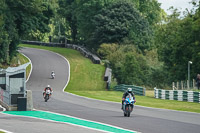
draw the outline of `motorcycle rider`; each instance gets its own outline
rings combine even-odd
[[[54,77],[55,79],[55,72],[53,71],[52,70],[51,75],[52,79]]]
[[[136,102],[134,93],[132,92],[132,88],[128,88],[126,92],[123,94],[122,101],[122,105],[121,109],[123,109],[123,105],[126,98],[130,93],[131,95],[132,96],[134,101]]]
[[[47,88],[46,86],[43,92],[43,97],[45,97],[46,91],[49,90],[50,90],[50,95],[48,96],[51,96],[53,91],[51,87],[49,86],[51,85],[47,85]]]

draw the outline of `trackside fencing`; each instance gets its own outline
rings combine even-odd
[[[35,41],[22,40],[22,43],[25,44],[39,45],[43,46],[56,47],[60,47],[69,48],[80,51],[80,53],[84,55],[84,56],[88,58],[95,64],[100,64],[101,61],[99,57],[92,53],[84,47],[79,45],[72,44],[62,43],[47,43],[43,42]]]
[[[133,85],[128,85],[120,84],[122,85],[118,85],[114,87],[115,92],[116,91],[120,91],[124,92],[128,89],[126,88],[132,88],[133,91],[135,95],[145,96],[145,94],[146,88]]]
[[[189,91],[179,90],[165,90],[154,88],[154,94],[155,98],[163,99],[172,100],[184,101],[191,102],[195,102],[200,103],[200,92]]]

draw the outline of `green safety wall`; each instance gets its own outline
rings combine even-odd
[[[116,91],[120,91],[124,92],[128,89],[126,88],[132,88],[133,91],[135,95],[145,96],[145,90],[147,90],[143,87],[141,87],[133,85],[129,85],[121,84],[122,85],[118,85],[114,87],[115,92]]]

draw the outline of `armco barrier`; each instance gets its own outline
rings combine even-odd
[[[161,99],[174,100],[182,101],[195,102],[200,103],[200,92],[189,91],[181,90],[165,90],[154,88],[154,97],[157,98]]]
[[[22,40],[21,42],[24,44],[40,45],[42,46],[57,47],[62,47],[74,49],[80,51],[81,53],[82,54],[86,57],[90,59],[91,59],[92,62],[96,64],[100,64],[101,61],[100,58],[93,54],[84,47],[82,46],[72,44],[58,43],[48,43],[36,41],[32,41]]]
[[[127,89],[128,88],[132,88],[133,91],[135,95],[145,96],[145,91],[147,90],[143,87],[141,87],[133,85],[128,85],[120,84],[122,85],[118,85],[114,87],[114,90],[119,91],[123,91],[124,93]]]

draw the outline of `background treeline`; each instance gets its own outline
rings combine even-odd
[[[188,61],[192,61],[191,70],[191,77],[195,77],[200,71],[199,65],[200,51],[200,46],[199,42],[200,36],[200,15],[199,0],[193,0],[193,11],[186,10],[185,15],[180,17],[180,13],[175,9],[170,9],[174,13],[169,16],[160,8],[160,4],[155,0],[28,0],[0,0],[0,6],[0,63],[9,64],[11,59],[16,55],[16,51],[20,40],[29,40],[63,42],[66,38],[68,43],[72,43],[84,45],[100,56],[105,62],[105,64],[110,66],[113,70],[113,76],[119,84],[130,84],[153,87],[155,86],[163,88],[170,85],[172,81],[187,80],[187,65]]]

